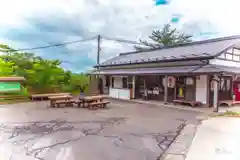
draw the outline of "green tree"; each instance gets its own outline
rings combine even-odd
[[[39,56],[35,56],[34,53],[22,52],[13,49],[7,45],[0,44],[0,52],[5,53],[0,56],[0,76],[10,76],[8,75],[24,76],[26,80],[24,83],[27,87],[27,88],[36,93],[47,92],[53,92],[56,88],[60,91],[74,92],[77,91],[84,91],[87,89],[89,82],[88,76],[84,74],[74,74],[70,71],[66,71],[60,67],[62,61],[58,60],[47,60]]]
[[[151,48],[160,48],[162,47],[175,45],[187,43],[193,41],[191,40],[192,36],[178,31],[177,30],[176,28],[171,28],[171,26],[170,24],[165,24],[163,28],[164,29],[158,30],[153,31],[151,36],[149,36],[150,41],[140,40],[140,43],[147,47],[135,46],[136,51],[137,50],[145,50]]]
[[[64,79],[64,70],[58,66],[60,62],[57,60],[49,61],[51,60],[40,60],[38,61],[33,62],[33,68],[29,69],[26,70],[27,75],[26,76],[28,80],[28,85],[32,86],[32,88],[41,92],[51,91],[52,89],[61,83]]]
[[[25,77],[27,73],[26,72],[27,69],[29,69],[33,68],[33,62],[34,54],[32,53],[24,53],[26,52],[22,53],[15,52],[11,53],[8,53],[2,56],[5,60],[6,62],[10,62],[14,64],[15,68],[14,66],[14,73],[19,76],[23,76]]]
[[[71,76],[70,83],[72,86],[74,90],[78,90],[82,92],[85,92],[89,84],[89,77],[87,75],[83,74],[74,74]]]
[[[9,76],[14,75],[14,64],[10,62],[6,62],[2,59],[0,59],[0,76]]]
[[[16,51],[10,47],[9,46],[4,44],[0,44],[0,52],[10,53]]]

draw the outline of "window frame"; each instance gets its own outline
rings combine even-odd
[[[128,87],[128,77],[122,77],[122,88],[127,89]]]
[[[115,78],[113,76],[111,79],[111,87],[114,88],[114,86]]]

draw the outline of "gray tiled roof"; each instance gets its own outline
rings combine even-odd
[[[116,65],[127,64],[137,63],[154,62],[170,60],[175,60],[188,59],[197,58],[212,57],[217,55],[226,49],[230,47],[239,42],[240,42],[240,36],[233,36],[229,37],[219,38],[214,39],[196,42],[186,44],[182,45],[167,47],[159,49],[152,49],[147,51],[137,52],[133,52],[123,53],[118,56],[115,57],[100,64],[100,66]]]

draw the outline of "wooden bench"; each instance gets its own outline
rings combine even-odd
[[[83,101],[81,100],[76,100],[75,99],[74,104],[76,104],[79,109],[82,103],[83,105]]]
[[[100,101],[98,102],[93,102],[88,104],[88,108],[91,109],[105,108],[107,104],[111,103],[108,101]]]
[[[73,100],[66,100],[68,101],[64,100],[59,100],[57,101],[51,104],[53,105],[50,107],[54,107],[57,106],[55,107],[60,108],[61,103],[62,104],[65,104],[65,106],[73,106],[73,105],[75,101]]]
[[[236,104],[240,104],[240,101],[228,100],[221,100],[223,101],[219,101],[219,106],[226,106],[230,107]]]
[[[192,107],[201,106],[202,104],[202,103],[198,101],[194,101],[180,100],[173,100],[173,103],[176,104],[186,105],[190,105]]]

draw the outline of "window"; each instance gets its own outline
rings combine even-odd
[[[236,55],[240,55],[240,50],[238,49],[234,49],[233,53]]]
[[[110,76],[105,76],[105,86],[108,87],[110,86]]]
[[[229,54],[226,54],[226,59],[231,60],[233,60],[233,55]]]
[[[128,84],[128,89],[132,89],[133,87],[133,77],[132,76],[128,76],[127,81],[128,81],[127,84],[128,82],[127,86]]]
[[[132,89],[133,87],[133,86],[130,82],[128,85],[128,89]]]
[[[128,80],[126,77],[123,77],[122,80],[122,88],[128,88],[128,82],[127,84]]]
[[[229,91],[231,91],[231,80],[226,78],[222,77],[220,80],[219,90],[222,92]]]
[[[128,82],[131,83],[132,83],[133,80],[132,76],[128,76]]]
[[[112,83],[111,82],[111,87],[114,88],[114,77],[112,77],[111,81]]]
[[[220,91],[225,91],[226,89],[226,85],[225,80],[226,79],[222,78],[220,80],[220,84],[219,88],[220,86]]]
[[[226,82],[227,87],[226,85],[228,91],[231,91],[231,80],[229,79],[227,79],[227,84]]]

